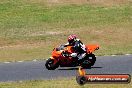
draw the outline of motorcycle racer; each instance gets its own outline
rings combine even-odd
[[[68,38],[68,43],[65,44],[65,46],[69,46],[67,45],[73,46],[74,50],[74,53],[70,54],[71,57],[79,59],[77,60],[80,61],[86,56],[86,48],[84,44],[82,43],[80,39],[78,39],[76,35],[72,34],[73,35],[69,35]]]
[[[59,67],[73,67],[80,66],[84,68],[88,68],[94,65],[96,60],[96,58],[94,54],[93,53],[94,51],[99,49],[99,45],[95,44],[90,45],[88,44],[84,45],[81,41],[82,40],[78,39],[76,35],[72,35],[68,36],[68,43],[64,45],[64,44],[59,46],[59,47],[54,48],[51,54],[51,56],[48,60],[47,58],[45,65],[48,70],[54,70]]]

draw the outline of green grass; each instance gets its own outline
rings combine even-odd
[[[0,62],[7,61],[29,60],[36,59],[45,59],[49,57],[53,48],[67,41],[67,36],[74,33],[78,35],[82,41],[86,44],[96,43],[100,45],[100,50],[95,53],[97,55],[119,54],[132,53],[132,5],[131,3],[114,6],[108,6],[84,4],[77,5],[75,4],[53,5],[49,6],[44,3],[35,3],[31,1],[21,0],[0,0]],[[72,88],[81,88],[76,82],[74,77],[70,79],[66,78],[64,79],[36,81],[13,82],[6,82],[8,83],[0,82],[0,88]],[[90,87],[93,88],[130,88],[132,87],[132,83],[128,84],[102,84],[104,85],[98,84],[87,84],[81,87],[86,88]],[[34,1],[37,2],[37,0]]]
[[[45,32],[51,30],[56,30],[60,31],[68,29],[84,27],[90,27],[97,26],[95,27],[102,26],[109,26],[126,25],[130,25],[130,24],[132,21],[131,14],[132,16],[132,6],[130,5],[132,4],[119,7],[99,7],[87,5],[77,5],[57,6],[51,7],[45,6],[41,6],[37,4],[21,3],[23,1],[10,0],[9,1],[0,5],[0,25],[1,37],[6,37],[18,39],[25,39],[25,37],[28,37],[30,40],[30,35],[31,37],[32,33],[37,32],[37,33],[42,32],[43,36],[45,36]]]
[[[34,81],[30,81],[18,82],[14,82],[0,83],[0,88],[72,88],[70,87],[75,88],[130,88],[132,87],[132,83],[128,84],[86,84],[83,86],[78,85],[75,79],[76,78],[62,78],[64,79],[54,80],[50,80],[36,81],[38,80]]]
[[[85,44],[90,43],[97,43],[101,46],[100,50],[95,54],[99,55],[114,54],[119,54],[132,53],[132,34],[132,4],[130,3],[122,5],[116,6],[117,5],[108,7],[104,6],[100,6],[85,4],[82,5],[70,4],[47,6],[49,5],[39,3],[35,3],[28,1],[28,2],[24,0],[0,0],[0,44],[1,48],[0,53],[0,61],[9,61],[28,60],[37,59],[48,58],[53,48],[56,46],[66,42],[67,40],[67,36],[70,34],[77,34],[79,37]]]

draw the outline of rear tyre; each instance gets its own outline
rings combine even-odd
[[[85,68],[91,68],[91,66],[93,66],[95,64],[96,58],[94,54],[89,54],[89,56],[88,54],[82,63],[82,67]]]
[[[91,67],[92,66],[95,64],[96,60],[96,58],[94,54],[89,54],[88,56]]]
[[[59,64],[58,63],[54,64],[54,60],[49,58],[46,62],[45,65],[48,70],[54,70],[59,67]]]

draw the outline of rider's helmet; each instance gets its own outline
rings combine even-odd
[[[70,45],[73,45],[76,40],[77,36],[73,34],[74,35],[69,35],[68,37],[68,41]]]

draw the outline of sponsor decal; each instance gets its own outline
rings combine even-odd
[[[130,83],[131,81],[131,76],[128,74],[86,74],[85,70],[80,68],[79,69],[79,74],[80,75],[76,76],[76,80],[78,84],[82,85],[86,83],[90,83],[88,84],[93,83],[122,83],[120,84],[125,83]]]

